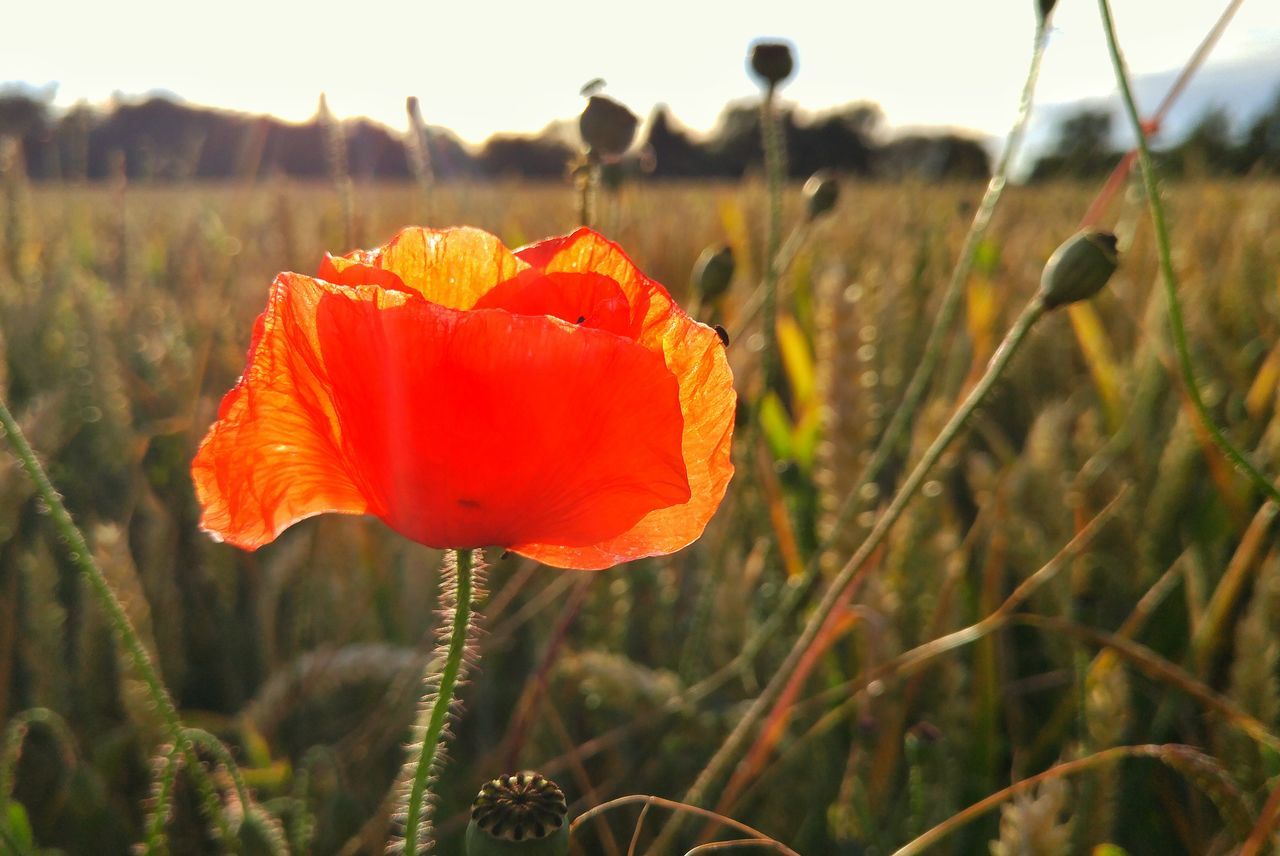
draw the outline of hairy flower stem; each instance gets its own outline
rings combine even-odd
[[[424,678],[424,699],[417,728],[421,729],[420,742],[413,747],[402,776],[409,784],[404,817],[404,854],[417,854],[426,842],[419,840],[430,794],[429,781],[442,753],[442,736],[462,669],[470,632],[473,591],[473,555],[471,550],[457,550],[456,555],[456,590],[449,641],[442,669],[439,673],[439,686],[434,687],[434,663],[428,667],[428,674]],[[446,577],[441,584],[448,585],[450,581]]]
[[[775,703],[839,601],[843,592],[885,539],[944,452],[961,433],[967,422],[996,384],[1030,331],[1047,310],[1039,294],[1024,308],[991,358],[985,372],[925,452],[859,548],[837,574],[783,662],[686,793],[684,802],[700,806],[707,800],[712,788],[727,770],[760,720]],[[670,822],[650,852],[667,853],[680,823],[678,816]]]
[[[781,243],[782,187],[786,172],[785,142],[777,115],[776,86],[771,83],[766,90],[761,106],[761,126],[768,194],[768,210],[764,267],[764,288],[762,308],[763,360],[763,392],[780,390],[780,364],[776,338],[778,271],[776,261]]]
[[[1145,130],[1139,115],[1118,41],[1108,0],[1099,0],[1099,8],[1118,87],[1137,142],[1139,163],[1156,239],[1160,267],[1168,308],[1169,322],[1183,384],[1199,419],[1214,443],[1228,460],[1249,478],[1256,488],[1274,502],[1280,502],[1280,491],[1265,474],[1258,470],[1228,438],[1217,424],[1204,401],[1196,378],[1177,289],[1177,277],[1172,261],[1170,237]]]
[[[993,213],[1006,187],[1013,160],[1020,148],[1030,114],[1047,40],[1048,22],[1043,20],[1036,29],[1033,52],[1020,99],[1018,113],[1006,139],[1005,146],[973,220],[956,264],[942,298],[919,363],[910,380],[903,397],[869,459],[841,502],[831,532],[810,558],[802,578],[787,588],[783,600],[730,663],[693,688],[698,696],[710,692],[749,665],[767,642],[775,638],[780,627],[800,605],[817,578],[822,558],[834,544],[840,532],[860,508],[858,498],[863,487],[876,479],[914,421],[941,356],[945,339],[953,324],[978,249],[987,232]]]
[[[5,401],[0,397],[0,427],[33,483],[71,560],[88,584],[99,605],[106,614],[117,643],[129,659],[134,671],[141,680],[152,706],[159,713],[169,740],[185,756],[187,769],[201,795],[201,803],[225,845],[233,848],[237,846],[227,818],[222,810],[211,781],[172,699],[141,639],[114,590],[97,564],[81,531],[74,521]]]

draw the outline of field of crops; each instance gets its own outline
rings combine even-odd
[[[563,571],[490,550],[462,702],[435,789],[437,853],[458,854],[471,800],[486,779],[534,768],[564,788],[571,817],[625,794],[689,800],[746,824],[803,854],[888,853],[944,822],[938,853],[1165,853],[1269,852],[1280,768],[1280,549],[1271,505],[1210,441],[1179,377],[1151,225],[1139,186],[1116,199],[1102,221],[1119,236],[1122,266],[1098,298],[1047,313],[878,549],[870,553],[786,683],[726,766],[699,776],[781,664],[822,596],[995,352],[1055,247],[1074,233],[1097,188],[1049,185],[1010,189],[977,253],[934,379],[900,437],[884,438],[931,329],[983,186],[844,184],[836,209],[806,226],[799,187],[787,190],[782,221],[791,258],[779,281],[779,388],[763,393],[757,290],[763,273],[766,191],[755,179],[740,184],[628,184],[600,196],[596,226],[704,321],[724,325],[739,401],[730,490],[703,537],[683,552],[595,572]],[[426,662],[436,641],[442,556],[367,518],[326,515],[304,521],[252,554],[201,534],[190,461],[244,363],[253,323],[277,271],[315,272],[324,253],[381,245],[405,224],[478,226],[513,247],[574,228],[578,201],[568,184],[437,186],[428,202],[418,186],[174,185],[31,186],[9,169],[0,214],[0,387],[161,672],[209,774],[202,791],[167,742],[169,733],[16,457],[0,454],[0,759],[0,850],[122,853],[160,828],[171,852],[381,852]],[[1212,414],[1264,473],[1280,472],[1280,185],[1187,182],[1166,187],[1174,261],[1200,389]],[[580,854],[643,853],[673,814],[638,800],[598,813],[572,832]],[[728,292],[704,301],[690,284],[702,249],[726,242],[738,260]],[[667,853],[747,833],[685,820]],[[968,806],[1063,763],[1043,783],[1018,786],[970,817]],[[872,482],[859,477],[878,444],[888,454]]]

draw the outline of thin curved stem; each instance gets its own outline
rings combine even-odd
[[[704,801],[713,785],[721,778],[761,718],[773,705],[840,600],[841,595],[887,536],[944,452],[959,435],[972,415],[997,383],[1035,323],[1045,314],[1046,306],[1037,295],[1024,308],[993,355],[985,372],[931,444],[859,548],[837,574],[782,663],[687,792],[684,801],[695,806]],[[679,818],[673,818],[650,852],[666,852],[678,828]]]
[[[782,623],[790,618],[816,581],[822,558],[834,544],[839,532],[847,525],[859,508],[858,498],[863,487],[877,478],[914,420],[941,357],[945,339],[955,320],[964,286],[971,272],[977,251],[986,235],[996,207],[1006,187],[1014,158],[1020,149],[1030,115],[1047,41],[1047,22],[1041,22],[1035,33],[1033,52],[1021,94],[1017,115],[1006,138],[1005,146],[971,224],[959,257],[943,294],[935,320],[928,335],[920,362],[912,375],[902,399],[869,459],[841,502],[831,532],[810,558],[802,578],[787,589],[783,600],[731,662],[693,688],[698,695],[712,692],[753,660],[767,641],[775,638]]]
[[[439,687],[434,687],[434,668],[430,665],[424,683],[429,700],[424,699],[420,724],[422,736],[405,768],[404,774],[409,784],[405,808],[404,853],[417,855],[423,843],[419,840],[430,794],[429,781],[442,753],[441,740],[463,664],[470,633],[473,589],[472,550],[457,550],[456,555],[456,590],[450,637],[443,666],[439,674]]]
[[[1172,260],[1171,241],[1144,126],[1139,115],[1118,41],[1108,0],[1099,0],[1099,9],[1117,82],[1127,114],[1136,137],[1143,184],[1155,233],[1161,273],[1168,307],[1169,323],[1183,384],[1199,419],[1214,443],[1233,465],[1247,476],[1257,489],[1274,502],[1280,502],[1280,491],[1265,474],[1258,470],[1230,440],[1216,423],[1203,399],[1196,378],[1177,289],[1177,277]]]
[[[114,590],[95,561],[83,533],[75,523],[5,401],[0,398],[0,430],[5,434],[24,469],[32,480],[62,543],[66,546],[68,556],[87,583],[107,617],[114,636],[141,680],[151,704],[159,713],[169,738],[187,760],[188,769],[201,793],[202,805],[208,810],[218,805],[216,793],[186,731],[173,701],[140,637]],[[236,847],[228,820],[219,808],[210,819],[222,841],[232,847]]]
[[[1162,751],[1166,748],[1160,745],[1144,744],[1138,745],[1114,747],[1083,758],[1057,765],[1041,773],[1024,779],[985,798],[943,821],[895,852],[892,856],[913,856],[925,850],[970,821],[992,810],[1001,804],[1047,780],[1074,775],[1130,757],[1151,757],[1162,758]]]
[[[857,509],[861,487],[876,479],[914,421],[942,355],[944,341],[957,316],[964,287],[972,270],[977,253],[987,233],[993,214],[1007,184],[1014,157],[1020,148],[1029,118],[1047,40],[1047,26],[1042,22],[1036,30],[1032,57],[1019,102],[1018,114],[1006,139],[1006,144],[977,210],[942,298],[919,363],[875,450],[841,505],[833,530],[835,534],[848,523]],[[817,553],[826,552],[837,537],[833,533]]]
[[[646,810],[649,806],[657,806],[671,810],[677,813],[685,813],[715,821],[758,840],[774,843],[780,848],[779,852],[792,856],[799,856],[799,854],[762,832],[746,824],[708,809],[651,795],[626,795],[594,806],[576,817],[570,824],[570,837],[587,821],[615,808],[642,802]]]

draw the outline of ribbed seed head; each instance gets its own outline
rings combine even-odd
[[[1086,230],[1076,234],[1058,247],[1047,262],[1042,275],[1040,295],[1046,307],[1050,309],[1090,298],[1102,289],[1118,266],[1117,240],[1114,234],[1092,230]]]
[[[579,121],[579,128],[582,139],[594,154],[604,157],[615,157],[621,155],[631,146],[638,124],[638,117],[622,104],[603,95],[591,95]]]
[[[792,52],[790,45],[784,42],[765,42],[756,42],[752,47],[750,54],[750,64],[753,71],[768,87],[773,88],[785,80],[792,74],[794,67]]]
[[[803,187],[802,194],[806,204],[807,215],[810,220],[814,220],[831,210],[835,205],[839,196],[839,184],[834,174],[827,170],[819,170],[809,177]]]
[[[529,856],[564,856],[568,850],[567,806],[563,792],[555,783],[532,770],[497,777],[483,785],[472,806],[471,821],[466,834],[467,856],[491,856],[495,854],[525,854]]]
[[[696,263],[693,272],[693,282],[703,301],[714,301],[727,291],[731,283],[735,269],[735,260],[731,247],[726,245],[705,248]]]

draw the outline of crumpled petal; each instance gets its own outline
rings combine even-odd
[[[722,500],[734,470],[730,457],[736,397],[724,348],[714,330],[691,319],[670,297],[663,287],[642,274],[617,245],[585,227],[568,236],[546,240],[517,251],[516,255],[534,268],[551,273],[559,271],[592,272],[614,279],[633,306],[645,307],[637,342],[663,355],[667,366],[678,379],[683,420],[682,446],[691,494],[687,502],[651,511],[627,531],[600,543],[575,547],[546,543],[513,544],[511,550],[554,566],[603,569],[625,561],[677,551],[698,538]]]
[[[383,247],[369,251],[357,250],[344,256],[327,255],[321,264],[318,277],[327,281],[348,286],[370,285],[413,290],[432,302],[449,308],[470,309],[477,300],[497,284],[510,279],[529,266],[521,261],[494,236],[479,229],[464,227],[436,230],[410,226],[400,231]]]
[[[514,278],[496,286],[477,301],[473,308],[500,308],[516,314],[529,315],[551,315],[572,324],[609,331],[633,340],[639,336],[644,317],[644,312],[633,308],[617,283],[604,275],[592,272],[579,273],[547,272],[527,268]]]
[[[296,331],[304,327],[315,306],[306,304],[306,295],[290,287],[299,275],[282,273],[273,284],[267,308],[256,321],[245,374],[222,400],[217,419],[202,443],[191,467],[196,495],[204,510],[200,528],[238,547],[253,550],[271,541],[284,529],[303,518],[325,512],[361,514],[369,510],[366,497],[345,469],[334,464],[341,457],[337,442],[336,414],[329,397],[327,380],[307,348],[297,348]]]
[[[196,457],[197,485],[206,508],[237,508],[237,498],[262,497],[240,515],[271,521],[260,527],[207,512],[205,526],[240,546],[257,547],[296,519],[322,511],[369,511],[412,539],[431,546],[457,548],[537,542],[577,548],[618,537],[656,508],[686,503],[691,493],[682,452],[683,423],[679,384],[659,354],[615,334],[539,315],[518,315],[501,309],[452,310],[410,293],[371,286],[348,288],[297,275],[278,278],[249,367],[235,394],[248,399],[297,395],[298,407],[227,408]],[[296,438],[278,457],[262,462],[252,449],[285,436]],[[307,464],[285,510],[272,504],[278,487],[298,480],[298,463]],[[345,502],[333,502],[334,486],[343,486]],[[259,365],[259,354],[280,355]],[[202,476],[213,467],[217,478]]]

